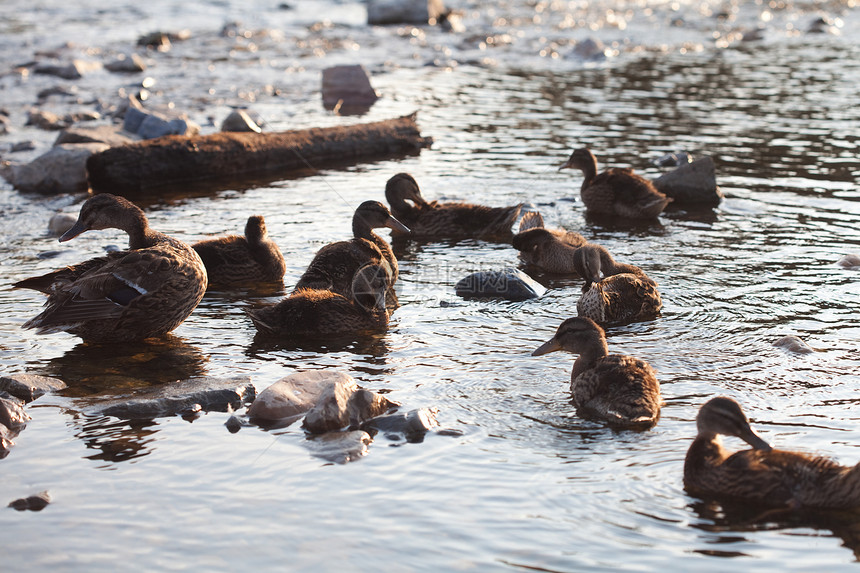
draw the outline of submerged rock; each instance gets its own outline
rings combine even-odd
[[[86,191],[88,187],[86,164],[87,159],[95,153],[106,150],[110,146],[100,143],[86,143],[84,144],[64,144],[54,147],[46,153],[38,157],[28,164],[12,166],[11,175],[11,182],[16,189],[27,192],[54,193],[72,193]]]
[[[26,498],[20,498],[9,503],[8,506],[18,511],[40,511],[46,507],[51,501],[51,497],[48,491],[43,491],[38,494],[30,496]]]
[[[142,58],[138,55],[134,53],[129,54],[120,54],[112,61],[106,64],[105,67],[109,71],[117,73],[137,73],[145,70],[146,66]]]
[[[16,374],[9,376],[0,376],[0,391],[4,391],[26,402],[30,402],[48,393],[58,391],[66,388],[67,386],[61,379],[31,374]]]
[[[31,418],[26,413],[23,408],[23,402],[17,398],[6,392],[0,392],[0,426],[4,426],[8,429],[14,432],[18,432],[23,429]]]
[[[844,268],[849,269],[856,269],[860,268],[860,255],[854,254],[848,254],[840,258],[837,262],[838,265]]]
[[[367,454],[369,445],[373,440],[367,432],[360,430],[343,432],[330,432],[309,437],[305,444],[314,456],[321,458],[334,463],[346,463],[361,458]]]
[[[102,65],[100,62],[75,59],[70,64],[54,64],[44,63],[36,65],[33,71],[37,74],[43,74],[57,76],[66,79],[72,80],[82,78],[85,74],[102,69]]]
[[[349,427],[358,427],[364,422],[372,418],[383,414],[396,405],[384,397],[368,390],[360,388],[350,377],[349,381],[340,380],[326,387],[314,406],[307,413],[303,422],[303,428],[312,433],[323,433]]]
[[[714,163],[712,159],[706,156],[690,163],[683,163],[676,169],[661,176],[653,181],[656,188],[663,193],[673,199],[672,205],[677,206],[688,205],[717,206],[724,196],[716,184]]]
[[[322,92],[323,104],[326,109],[336,109],[340,112],[347,113],[357,113],[368,110],[379,97],[371,85],[369,75],[362,65],[341,65],[324,69],[322,75]]]
[[[411,443],[419,443],[423,441],[425,434],[438,426],[435,409],[422,408],[405,412],[400,412],[376,417],[362,424],[361,429],[373,435],[380,431],[387,438],[393,440],[404,440]]]
[[[541,285],[525,273],[515,268],[507,268],[500,271],[485,271],[474,273],[458,281],[455,287],[456,294],[462,297],[481,298],[501,298],[513,301],[520,301],[540,297],[546,292],[546,288]]]
[[[435,23],[444,15],[446,11],[442,0],[368,0],[367,4],[368,24],[373,25],[402,24],[422,24]]]
[[[187,119],[179,117],[173,118],[168,118],[156,113],[147,111],[130,106],[127,110],[124,118],[123,129],[128,132],[139,136],[143,139],[152,139],[168,135],[195,135],[199,133],[201,127]]]
[[[793,335],[780,338],[772,344],[775,346],[796,354],[810,354],[817,351],[811,347],[804,341],[798,337]]]
[[[54,145],[82,143],[102,143],[112,147],[129,144],[141,139],[130,133],[123,131],[120,127],[111,125],[102,125],[100,126],[75,126],[64,129],[59,135]]]

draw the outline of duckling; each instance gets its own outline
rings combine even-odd
[[[377,228],[386,227],[401,233],[410,233],[409,229],[393,216],[385,205],[377,201],[365,201],[355,211],[352,224],[354,238],[348,241],[341,241],[329,244],[319,250],[296,285],[294,292],[304,289],[327,290],[350,297],[352,280],[358,268],[367,263],[374,263],[388,266],[389,286],[393,285],[398,276],[398,265],[397,260],[388,243],[372,230]]]
[[[431,238],[471,238],[510,240],[514,223],[525,205],[521,204],[505,207],[491,207],[460,202],[427,202],[423,197],[416,181],[409,173],[398,173],[389,179],[386,184],[385,195],[394,215],[410,228],[413,236]]]
[[[790,451],[775,450],[752,430],[748,420],[741,407],[735,400],[725,397],[714,397],[701,407],[696,418],[697,434],[686,455],[684,467],[684,487],[689,494],[702,497],[713,496],[788,508],[848,509],[860,507],[860,464],[853,467],[843,466],[828,458]],[[720,434],[739,437],[754,448],[731,453],[722,447]]]
[[[520,222],[519,231],[512,239],[512,246],[519,251],[521,260],[525,263],[539,268],[547,272],[561,274],[578,274],[574,265],[574,259],[577,248],[586,244],[587,240],[580,234],[564,230],[548,229],[544,227],[541,215],[535,211],[530,211],[524,215]]]
[[[587,317],[576,317],[565,320],[552,338],[534,351],[531,355],[538,356],[560,350],[580,354],[574,364],[571,376],[571,390],[575,405],[591,416],[622,427],[639,428],[654,426],[659,416],[661,401],[660,386],[653,368],[646,362],[632,356],[609,354],[604,331],[597,323]]]
[[[23,324],[24,328],[36,328],[38,335],[65,331],[80,337],[86,342],[126,342],[161,336],[173,330],[187,318],[201,300],[207,287],[207,275],[202,260],[190,246],[176,239],[151,229],[143,211],[127,199],[109,194],[97,194],[85,202],[74,225],[58,239],[63,243],[89,230],[116,228],[129,234],[129,250],[110,254],[40,276],[23,280],[12,286],[38,290],[49,295],[44,312]]]
[[[257,309],[245,310],[259,332],[269,335],[286,336],[321,337],[359,333],[365,331],[386,329],[390,317],[386,309],[386,293],[390,279],[388,265],[370,263],[359,267],[351,281],[350,298],[329,290],[302,288],[276,304]]]
[[[587,317],[604,326],[612,326],[652,319],[657,316],[662,308],[662,300],[657,283],[647,276],[639,267],[616,262],[605,247],[595,244],[589,244],[577,249],[574,258],[574,268],[586,281],[577,304],[578,315]]]
[[[652,219],[658,216],[672,199],[657,190],[650,181],[636,174],[629,168],[610,168],[597,175],[597,160],[588,148],[581,148],[572,152],[571,157],[558,169],[577,168],[583,172],[584,178],[581,188],[581,197],[588,213],[600,216],[615,216],[630,219]]]
[[[207,270],[209,286],[223,287],[227,288],[258,283],[275,283],[282,285],[286,267],[284,258],[277,244],[268,237],[264,216],[253,215],[248,218],[245,228],[245,236],[233,235],[200,241],[191,245],[201,258]]]

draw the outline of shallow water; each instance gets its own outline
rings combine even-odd
[[[243,292],[211,293],[164,344],[102,352],[65,335],[36,336],[19,325],[40,310],[41,295],[8,288],[14,281],[92,256],[126,239],[114,231],[91,232],[61,245],[42,231],[54,209],[77,212],[76,198],[23,195],[0,182],[0,302],[0,361],[3,371],[59,375],[72,388],[29,405],[32,420],[0,467],[0,482],[7,501],[48,489],[55,501],[40,513],[0,512],[4,570],[155,570],[253,568],[365,570],[538,569],[552,571],[637,569],[833,570],[853,565],[860,542],[856,517],[763,515],[701,502],[682,490],[681,470],[698,406],[715,393],[737,397],[764,438],[775,445],[830,455],[849,465],[860,460],[857,402],[860,385],[860,273],[835,264],[843,254],[860,252],[860,108],[852,104],[860,78],[857,9],[846,3],[788,4],[776,10],[752,3],[571,3],[510,1],[491,10],[463,2],[465,32],[365,27],[361,4],[295,2],[293,11],[230,2],[128,5],[42,3],[39,10],[15,1],[0,5],[2,61],[22,64],[52,49],[67,58],[131,50],[138,35],[157,29],[191,28],[193,37],[163,54],[150,53],[151,106],[174,102],[211,133],[232,106],[245,105],[263,115],[272,130],[384,119],[419,110],[419,125],[436,143],[418,155],[239,188],[139,198],[155,228],[187,240],[241,231],[249,214],[261,213],[288,260],[286,287],[290,288],[321,244],[348,237],[352,210],[365,199],[381,199],[386,179],[400,170],[414,174],[426,196],[501,205],[530,200],[551,225],[574,230],[607,247],[620,260],[639,265],[660,284],[665,309],[657,320],[608,330],[610,350],[646,358],[658,371],[666,402],[658,426],[646,432],[618,432],[578,417],[569,402],[570,355],[529,356],[575,309],[579,281],[537,275],[550,290],[541,299],[518,303],[463,301],[454,295],[453,283],[471,272],[516,264],[516,252],[508,245],[474,241],[400,244],[399,308],[386,335],[344,344],[298,348],[258,341],[241,308],[266,298]],[[378,435],[364,458],[336,465],[314,456],[302,429],[226,431],[227,413],[210,412],[190,423],[178,417],[137,424],[82,415],[83,397],[108,390],[144,387],[198,375],[250,375],[258,389],[303,368],[338,368],[408,408],[437,407],[440,424],[455,435],[429,435],[421,444],[402,444]],[[713,157],[725,199],[718,208],[701,212],[671,210],[650,226],[614,227],[585,219],[578,197],[579,175],[556,171],[572,147],[586,144],[604,165],[626,165],[657,177],[652,160],[676,149]],[[0,78],[0,106],[11,112],[10,134],[0,136],[2,158],[24,161],[46,150],[55,136],[22,125],[40,89],[75,83],[78,96],[49,100],[43,107],[66,110],[114,100],[141,79],[98,73],[75,82],[6,72]],[[334,117],[319,105],[319,71],[330,64],[364,62],[382,99],[363,117]],[[590,36],[605,42],[609,58],[586,62],[570,54],[574,43]],[[842,35],[805,34],[806,24],[822,12],[842,18]],[[775,339],[797,334],[819,352],[796,356],[773,346]],[[5,153],[9,144],[27,138],[38,144],[30,154]],[[762,25],[762,41],[740,42],[736,34]],[[235,19],[248,34],[220,35],[221,26]]]

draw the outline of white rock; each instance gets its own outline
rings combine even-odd
[[[248,410],[248,416],[253,420],[275,422],[302,415],[313,407],[327,388],[339,384],[350,387],[358,387],[352,377],[343,372],[327,370],[315,370],[294,373],[276,382],[261,392]]]
[[[108,149],[108,145],[101,143],[85,143],[81,144],[64,144],[54,147],[49,151],[25,165],[16,165],[12,167],[12,183],[14,187],[22,191],[47,193],[80,192],[88,189],[86,162],[91,155]]]

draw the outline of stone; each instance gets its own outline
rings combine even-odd
[[[8,116],[4,114],[0,114],[0,135],[4,135],[8,133],[8,129],[10,121]]]
[[[367,4],[368,24],[373,25],[404,24],[423,24],[434,23],[444,15],[446,11],[442,0],[368,0]]]
[[[18,433],[9,429],[4,425],[0,425],[0,459],[3,459],[8,456],[15,443],[12,438],[14,438]]]
[[[221,132],[254,132],[259,133],[263,131],[245,110],[234,110],[223,120],[221,127]]]
[[[146,34],[138,38],[137,45],[158,50],[159,51],[164,52],[169,51],[171,47],[171,43],[169,35],[163,32],[158,31]]]
[[[14,432],[18,432],[25,427],[27,422],[31,419],[26,413],[23,408],[23,402],[14,396],[6,392],[0,392],[0,426],[4,426],[8,429]]]
[[[34,126],[40,129],[52,131],[53,130],[59,130],[67,127],[68,123],[61,117],[49,111],[35,109],[31,109],[28,113],[28,117],[25,125]]]
[[[254,399],[255,389],[248,376],[240,376],[228,378],[202,377],[164,385],[151,390],[124,397],[112,395],[88,397],[82,400],[84,413],[94,415],[111,416],[123,419],[149,419],[179,415],[193,411],[219,411],[224,412],[242,407],[244,403]]]
[[[311,436],[305,443],[314,456],[321,458],[334,463],[345,463],[359,459],[367,454],[369,445],[372,441],[371,435],[361,430],[354,430],[345,432],[330,432],[319,435]]]
[[[29,140],[17,142],[10,147],[10,152],[20,152],[31,151],[36,149],[35,143]]]
[[[678,168],[663,175],[653,181],[653,183],[657,189],[673,199],[672,205],[677,206],[688,205],[715,206],[719,204],[723,196],[716,183],[714,164],[712,158],[706,156],[690,163],[681,164]]]
[[[343,372],[328,370],[314,370],[310,371],[297,372],[279,380],[262,391],[247,411],[250,421],[257,423],[266,423],[284,421],[293,421],[307,412],[319,401],[320,397],[327,388],[340,384],[349,387],[357,387],[352,377]]]
[[[323,104],[326,109],[335,109],[353,112],[369,109],[379,97],[371,85],[369,75],[362,65],[342,65],[324,69],[322,77],[322,92]]]
[[[103,143],[111,147],[129,144],[141,140],[137,136],[124,131],[120,127],[112,125],[101,125],[99,126],[75,126],[69,127],[61,131],[54,143],[54,146],[69,143]]]
[[[88,73],[102,69],[103,66],[100,62],[75,59],[70,63],[65,65],[55,64],[39,64],[35,66],[33,73],[57,76],[66,79],[72,80],[81,78]]]
[[[396,440],[404,440],[411,443],[419,443],[423,441],[425,434],[438,426],[435,409],[422,408],[405,412],[396,412],[392,414],[375,417],[363,423],[360,428],[373,436],[380,431],[387,439]]]
[[[199,133],[200,127],[189,120],[177,117],[172,119],[150,112],[133,107],[129,107],[125,115],[123,129],[128,132],[139,136],[143,139],[152,139],[168,135],[195,135]]]
[[[585,39],[577,42],[573,50],[573,54],[580,59],[593,61],[606,59],[606,49],[601,39],[589,37]]]
[[[520,301],[540,297],[546,292],[546,288],[541,285],[525,273],[515,268],[506,268],[500,271],[484,271],[471,274],[457,282],[455,289],[457,295],[466,298],[501,298],[513,301]]]
[[[313,408],[307,412],[302,425],[307,431],[318,434],[349,427],[355,428],[367,420],[385,413],[396,404],[382,396],[358,387],[354,380],[338,382],[328,386],[320,396]]]
[[[19,190],[29,192],[52,193],[74,193],[88,190],[86,162],[91,155],[109,149],[108,145],[101,143],[84,143],[82,144],[64,144],[54,147],[46,153],[38,157],[28,164],[13,166],[11,176],[13,186]]]
[[[860,255],[854,254],[848,254],[841,257],[837,262],[838,265],[844,268],[849,269],[860,269]]]
[[[17,499],[9,503],[8,506],[18,511],[23,511],[27,510],[32,511],[40,511],[46,507],[51,501],[51,497],[48,491],[43,491],[38,494],[24,498]]]
[[[129,54],[120,54],[113,60],[105,65],[106,69],[112,72],[119,73],[138,73],[145,70],[146,66],[142,58],[138,55],[134,53]]]
[[[4,391],[28,403],[46,394],[58,391],[66,388],[67,386],[63,381],[57,378],[31,374],[16,374],[9,376],[0,376],[0,391]]]
[[[811,347],[804,341],[798,337],[793,335],[789,335],[781,338],[774,342],[773,345],[795,354],[811,354],[817,351]]]

